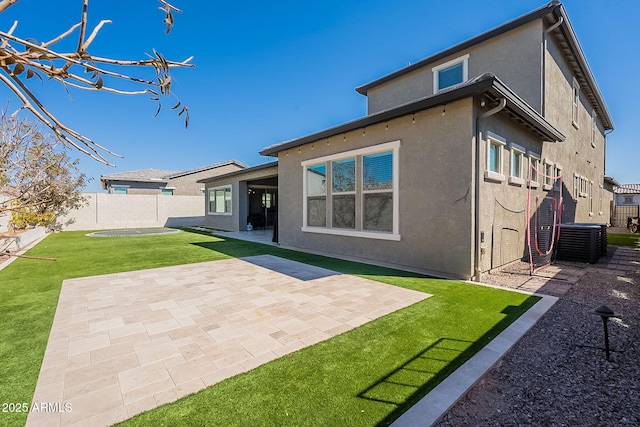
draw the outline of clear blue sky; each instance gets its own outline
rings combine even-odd
[[[173,100],[166,100],[163,112],[154,119],[155,105],[143,97],[133,98],[101,93],[71,92],[72,101],[56,82],[37,83],[37,92],[63,121],[126,158],[110,158],[117,166],[116,170],[81,156],[81,169],[95,180],[86,189],[99,192],[99,175],[146,168],[186,170],[233,158],[253,166],[273,160],[257,154],[263,147],[306,135],[366,115],[366,99],[353,89],[357,87],[545,5],[543,0],[452,0],[444,3],[424,0],[350,0],[246,2],[173,0],[184,12],[175,16],[176,26],[167,37],[156,0],[91,0],[89,14],[91,24],[107,18],[114,22],[103,29],[89,51],[94,55],[138,60],[154,48],[172,59],[181,60],[193,54],[196,69],[176,70],[174,91],[191,110],[189,130],[170,108]],[[640,68],[640,1],[565,0],[564,5],[617,128],[608,137],[607,173],[622,183],[640,183],[640,147],[638,140],[640,86],[632,71]],[[81,0],[21,0],[0,16],[1,29],[7,30],[15,19],[20,20],[16,35],[44,40],[59,34],[79,20]],[[10,97],[8,90],[0,86],[0,91]]]

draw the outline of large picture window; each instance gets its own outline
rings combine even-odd
[[[305,183],[303,231],[319,233],[344,235],[392,240],[399,240],[398,211],[398,153],[400,142],[396,141],[303,162]]]
[[[231,187],[221,187],[209,189],[208,193],[209,197],[208,202],[208,214],[231,214],[232,204],[232,200],[231,196],[232,194]]]

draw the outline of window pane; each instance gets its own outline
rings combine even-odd
[[[462,62],[452,66],[439,71],[438,80],[438,90],[441,90],[459,83],[463,82],[463,64]]]
[[[376,154],[363,156],[363,188],[365,191],[370,190],[384,190],[393,188],[393,156],[392,152],[385,152]]]
[[[232,202],[231,197],[231,189],[227,187],[224,191],[224,198],[225,202],[224,207],[224,212],[226,213],[230,213],[231,211],[231,206]]]
[[[384,231],[389,232],[393,231],[393,193],[388,193],[372,193],[364,195],[364,201],[363,212],[364,210],[363,227],[365,230],[376,231]]]
[[[224,195],[225,191],[224,189],[217,189],[219,190],[215,190],[215,212],[218,213],[224,213],[225,211],[225,199]]]
[[[351,158],[332,162],[332,192],[348,192],[355,191],[355,158]]]
[[[499,151],[502,147],[499,145],[491,143],[490,145],[489,162],[489,170],[500,174],[500,151]]]
[[[521,157],[522,157],[521,153],[514,151],[512,153],[512,176],[521,178]]]
[[[113,190],[113,194],[128,194],[128,188],[122,187],[114,187]]]
[[[326,197],[322,196],[323,197],[307,197],[307,226],[313,226],[326,227]]]
[[[307,167],[307,195],[326,195],[326,164],[320,164]]]
[[[333,197],[333,228],[348,228],[352,229],[355,228],[355,195],[338,195]]]
[[[174,190],[172,189],[161,189],[161,194],[164,195],[172,195],[174,194]]]

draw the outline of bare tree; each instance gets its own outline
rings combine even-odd
[[[43,81],[43,77],[61,83],[66,89],[71,88],[93,91],[103,91],[125,95],[147,95],[158,104],[157,115],[161,107],[161,97],[171,95],[172,78],[169,71],[175,67],[193,67],[190,63],[191,57],[181,62],[167,60],[163,55],[154,50],[145,60],[128,60],[98,57],[89,53],[89,48],[103,26],[112,21],[102,20],[90,32],[87,26],[89,0],[82,0],[82,11],[80,21],[56,37],[46,42],[39,42],[31,37],[16,36],[18,20],[6,31],[0,31],[0,82],[9,88],[19,99],[22,104],[21,110],[26,109],[54,133],[65,146],[75,148],[87,155],[107,165],[111,165],[104,155],[118,155],[57,119],[54,113],[42,103],[30,88],[33,78]],[[161,5],[158,10],[163,11],[167,34],[174,25],[173,12],[182,12],[164,0],[158,0]],[[140,78],[127,71],[129,67],[144,68],[148,67],[154,70],[155,76],[149,79]],[[185,126],[188,126],[189,116],[188,108],[179,100],[175,100],[172,107],[185,121]],[[67,53],[57,48],[60,42],[73,36],[77,36],[76,49]],[[0,13],[1,13],[20,0],[0,0]],[[123,89],[130,81],[139,86],[137,90]]]
[[[87,181],[86,176],[80,172],[77,166],[78,161],[70,158],[62,145],[59,137],[49,132],[42,132],[37,123],[4,114],[0,115],[0,193],[5,201],[0,200],[0,215],[11,212],[13,217],[12,221],[20,228],[36,225],[44,225],[55,229],[59,219],[70,210],[81,206],[84,202],[81,192]]]

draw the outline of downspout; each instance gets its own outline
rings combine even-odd
[[[480,120],[489,117],[498,113],[504,109],[506,105],[506,98],[500,98],[499,105],[491,109],[476,117],[475,129],[476,135],[476,141],[475,170],[476,174],[475,179],[475,199],[474,197],[475,206],[474,225],[475,223],[474,260],[474,273],[473,280],[479,282],[481,281],[481,275],[480,260],[481,256],[480,221],[480,184],[482,175],[481,170],[481,159],[480,161],[481,144],[479,124]]]

